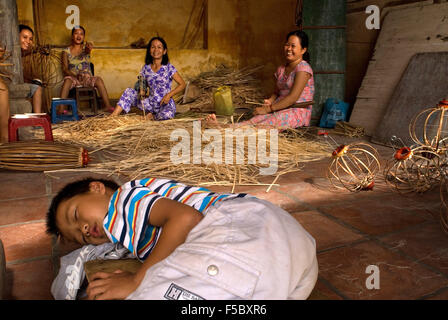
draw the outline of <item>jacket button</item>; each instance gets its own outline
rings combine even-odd
[[[215,265],[210,265],[209,267],[208,265],[207,272],[210,276],[214,276],[218,274],[219,270],[217,266]]]

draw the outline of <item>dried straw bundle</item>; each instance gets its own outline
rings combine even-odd
[[[247,67],[239,70],[235,70],[222,65],[220,65],[214,70],[202,73],[190,81],[195,85],[202,90],[201,95],[193,102],[188,104],[191,110],[210,111],[214,111],[213,96],[213,91],[220,86],[227,86],[231,87],[233,104],[236,106],[243,106],[248,107],[245,102],[248,100],[261,100],[263,96],[260,83],[254,75],[258,71],[262,68],[262,66],[252,67]]]
[[[12,170],[33,171],[41,171],[62,169],[71,168],[76,168],[86,166],[89,160],[87,152],[84,148],[75,146],[45,141],[36,141],[34,142],[17,142],[4,144],[0,144],[0,168]]]
[[[75,122],[65,123],[54,126],[53,135],[56,140],[70,144],[83,146],[91,150],[91,154],[102,151],[102,161],[91,165],[84,170],[107,174],[123,174],[133,179],[151,176],[172,178],[182,182],[203,185],[261,185],[261,169],[270,167],[270,163],[261,163],[259,156],[256,161],[249,162],[253,152],[249,152],[246,142],[253,138],[259,144],[266,145],[266,155],[272,159],[270,137],[269,132],[252,129],[246,136],[244,146],[238,149],[236,139],[241,133],[234,130],[230,133],[224,129],[215,129],[214,133],[222,138],[221,163],[217,161],[211,161],[207,164],[203,157],[206,150],[210,149],[212,138],[206,136],[210,131],[206,133],[197,122],[194,127],[194,118],[175,119],[161,122],[142,120],[142,116],[130,115],[116,117],[97,117]],[[306,139],[303,133],[294,129],[278,135],[278,170],[273,175],[277,176],[290,172],[300,170],[300,163],[318,160],[327,156],[329,151],[327,145]],[[189,151],[184,159],[186,163],[173,163],[173,148],[178,147],[181,139],[172,138],[172,133],[181,132],[189,137]],[[231,160],[225,155],[226,139],[234,141],[232,151]],[[200,143],[191,142],[198,133],[198,125]],[[218,152],[209,154],[216,160],[220,158]],[[195,160],[194,155],[199,155],[199,161]],[[254,153],[259,154],[259,148]],[[237,158],[238,151],[241,156]]]

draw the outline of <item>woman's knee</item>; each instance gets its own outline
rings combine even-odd
[[[175,111],[171,110],[167,111],[162,111],[157,114],[156,113],[155,119],[161,121],[173,119],[175,115]]]
[[[96,87],[103,86],[104,86],[104,82],[102,78],[100,77],[96,77],[94,86]]]
[[[73,82],[70,78],[66,78],[65,80],[64,78],[63,87],[71,87]]]

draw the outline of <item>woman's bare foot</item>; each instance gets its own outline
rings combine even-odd
[[[214,114],[211,114],[207,115],[205,119],[206,125],[212,127],[216,127],[220,128],[221,126],[219,122],[217,121],[216,114],[212,113]]]

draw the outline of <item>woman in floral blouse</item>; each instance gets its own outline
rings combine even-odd
[[[167,120],[174,117],[176,110],[176,106],[172,97],[176,94],[185,89],[185,82],[179,74],[174,66],[170,64],[167,52],[167,45],[164,39],[159,37],[154,37],[148,42],[145,64],[141,70],[139,75],[144,79],[149,90],[149,96],[140,100],[137,90],[130,88],[126,89],[119,100],[112,116],[118,115],[124,110],[127,114],[133,105],[141,109],[144,109],[148,119],[153,120]],[[172,79],[179,85],[175,89],[171,89]],[[143,92],[143,87],[138,89]]]

